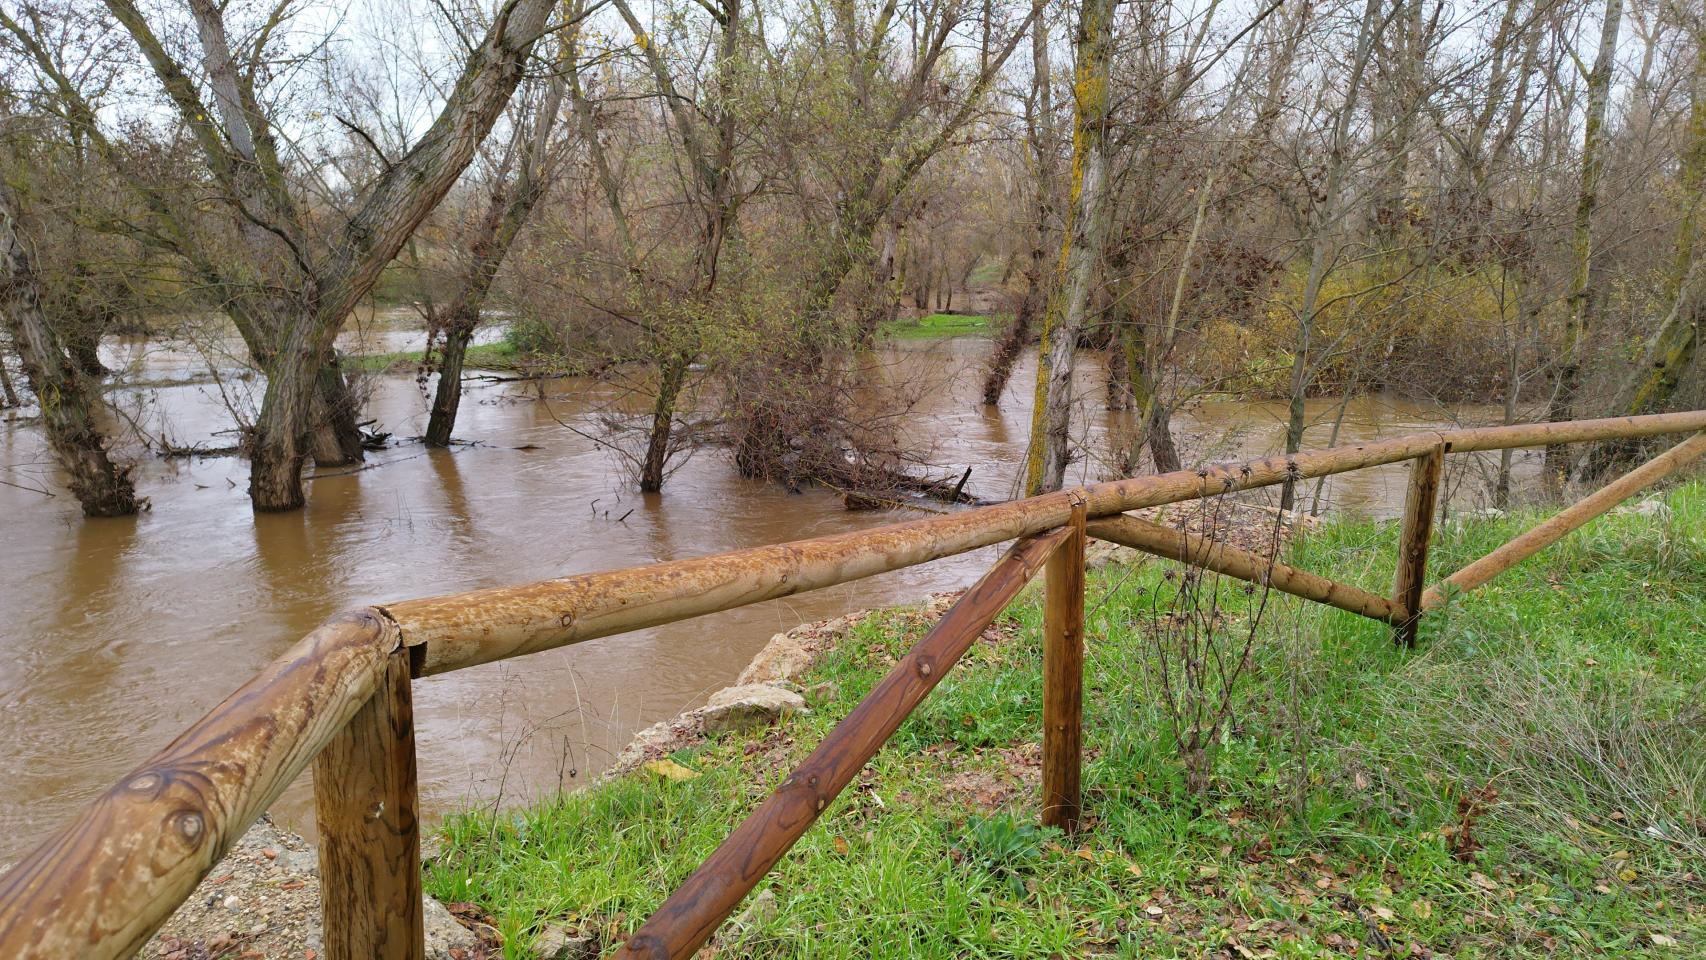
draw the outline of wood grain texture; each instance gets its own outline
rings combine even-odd
[[[324,925],[325,960],[425,960],[410,659],[409,650],[400,649],[390,655],[379,689],[320,753],[313,766]]]
[[[1041,824],[1075,833],[1081,817],[1082,722],[1085,600],[1085,506],[1082,500],[1074,505],[1067,535],[1045,564],[1042,794]]]
[[[95,801],[84,813],[29,854],[0,880],[0,958],[118,958],[131,956],[176,908],[216,862],[372,695],[399,640],[393,625],[374,610],[340,616],[310,634],[162,750]]]
[[[1687,439],[1586,497],[1430,588],[1421,596],[1420,605],[1425,611],[1444,604],[1447,586],[1463,593],[1474,590],[1519,563],[1681,467],[1706,454],[1706,432]]]
[[[1416,644],[1418,626],[1422,611],[1420,603],[1426,583],[1426,570],[1443,468],[1445,448],[1443,442],[1427,454],[1413,461],[1406,497],[1398,551],[1394,596],[1394,600],[1403,614],[1393,627],[1393,640],[1399,645],[1413,648]]]
[[[690,958],[829,805],[1033,575],[1070,532],[1062,529],[1017,543],[938,622],[762,804],[682,884],[616,954],[616,958]]]
[[[1421,433],[1389,440],[1115,481],[933,518],[705,557],[389,604],[384,608],[399,624],[406,644],[426,646],[423,674],[431,675],[842,583],[1056,528],[1069,521],[1073,492],[1084,496],[1092,520],[1131,510],[1409,460],[1445,444],[1448,451],[1474,451],[1706,430],[1706,410],[1683,413]]]
[[[1402,612],[1392,600],[1351,585],[1332,580],[1255,554],[1225,543],[1128,515],[1090,521],[1087,529],[1091,536],[1169,559],[1198,566],[1259,585],[1268,585],[1277,590],[1388,623],[1395,622]]]

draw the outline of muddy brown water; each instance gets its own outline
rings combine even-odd
[[[701,451],[676,472],[661,496],[635,495],[614,458],[595,443],[598,415],[620,399],[614,385],[566,379],[536,384],[470,383],[457,434],[478,443],[438,452],[407,441],[372,455],[367,468],[316,472],[307,510],[289,515],[253,515],[245,495],[246,465],[236,458],[162,459],[134,449],[139,487],[154,507],[135,519],[85,521],[68,495],[44,496],[58,485],[38,426],[20,418],[0,426],[0,744],[0,863],[19,855],[330,614],[357,605],[641,564],[870,527],[918,516],[910,511],[847,512],[836,494],[742,481],[719,450]],[[996,558],[991,548],[847,585],[425,680],[416,685],[422,804],[430,815],[475,803],[515,802],[588,781],[640,728],[692,707],[729,682],[773,634],[797,624],[968,585]],[[972,467],[970,489],[988,498],[1007,497],[1026,441],[1032,369],[1021,366],[999,411],[976,400],[987,341],[962,339],[898,344],[882,353],[886,376],[922,387],[904,429],[945,473]],[[105,346],[109,361],[132,384],[111,394],[135,424],[178,442],[229,442],[230,405],[253,404],[259,388],[213,350],[220,381],[183,382],[205,372],[207,351],[179,345],[117,340]],[[1195,407],[1177,423],[1188,447],[1207,460],[1264,455],[1280,449],[1282,405],[1211,403]],[[1494,408],[1444,409],[1372,397],[1352,403],[1339,440],[1348,443],[1454,422],[1494,422]],[[1404,469],[1392,466],[1334,478],[1325,491],[1333,507],[1380,516],[1396,512],[1404,490]],[[373,377],[369,414],[401,438],[424,430],[427,399],[412,375]],[[311,792],[303,777],[274,809],[284,822],[310,830]],[[419,345],[419,332],[377,329],[344,345],[380,351]],[[1093,431],[1105,430],[1097,361],[1091,359],[1081,383]],[[1102,479],[1103,468],[1093,462],[1074,467],[1078,478]],[[1311,430],[1309,445],[1326,444],[1328,423]],[[1311,415],[1332,417],[1334,403],[1320,400]]]

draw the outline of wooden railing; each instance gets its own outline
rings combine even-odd
[[[1046,569],[1042,820],[1069,831],[1079,822],[1085,541],[1089,535],[1237,577],[1391,624],[1397,641],[1413,645],[1417,619],[1452,592],[1472,590],[1706,451],[1706,411],[1425,433],[1378,442],[1105,483],[923,520],[713,556],[365,608],[333,619],[303,639],[14,866],[0,881],[0,957],[127,958],[163,923],[248,827],[311,762],[314,766],[327,960],[414,960],[424,955],[411,686],[419,678],[842,583],[1011,540],[1018,541],[621,948],[622,957],[689,957],[811,825],[1038,569]],[[1123,514],[1132,510],[1413,460],[1394,595],[1384,597],[1213,541]],[[1428,550],[1444,454],[1685,433],[1695,435],[1434,586],[1425,589]]]

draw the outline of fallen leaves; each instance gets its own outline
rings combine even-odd
[[[667,757],[646,762],[642,767],[647,771],[662,778],[674,781],[685,781],[697,778],[699,773]]]

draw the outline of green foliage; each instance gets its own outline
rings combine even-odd
[[[884,327],[885,335],[897,339],[931,339],[985,334],[990,328],[990,317],[982,315],[969,315],[936,313],[912,320],[899,320]]]
[[[563,354],[565,347],[558,330],[550,324],[530,314],[517,315],[504,329],[503,342],[512,354],[537,354],[546,355]]]
[[[1043,843],[1054,831],[1047,830],[1034,823],[1017,821],[1011,813],[1003,812],[989,816],[974,816],[967,823],[954,850],[962,864],[986,871],[998,878],[1006,880],[1015,898],[1025,894],[1024,880],[1041,860]]]
[[[1470,270],[1442,264],[1419,270],[1404,260],[1376,258],[1334,270],[1326,277],[1316,303],[1311,359],[1317,366],[1309,388],[1311,393],[1332,393],[1380,375],[1380,381],[1401,385],[1424,385],[1434,397],[1482,397],[1493,395],[1502,381],[1508,326],[1515,322],[1510,282],[1495,265]],[[1306,263],[1297,263],[1281,274],[1266,309],[1248,317],[1209,317],[1201,324],[1195,349],[1188,358],[1200,375],[1236,392],[1273,397],[1287,396],[1307,278]]]
[[[521,369],[525,354],[507,339],[491,343],[469,345],[463,362],[466,369],[506,370]],[[343,363],[351,369],[364,372],[381,372],[402,368],[418,367],[422,361],[422,351],[400,351],[391,353],[357,355],[345,357]]]

